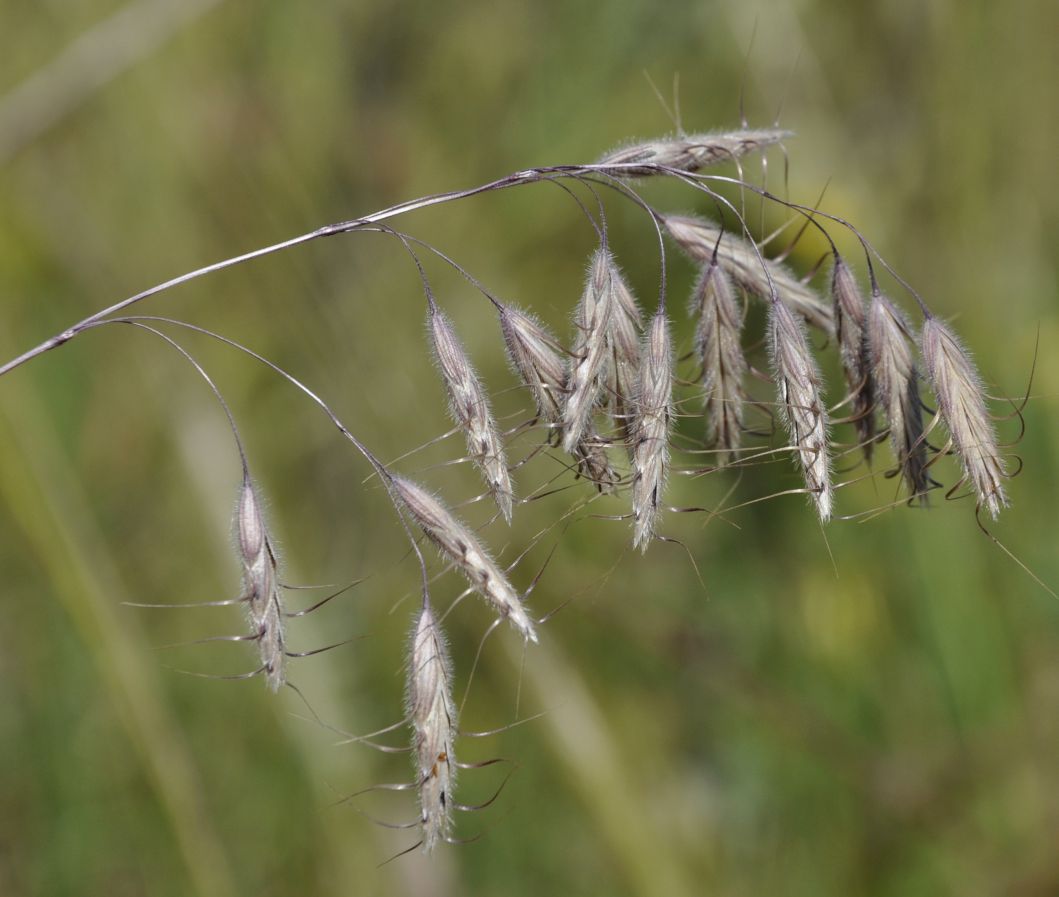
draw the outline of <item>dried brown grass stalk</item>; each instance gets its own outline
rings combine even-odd
[[[660,307],[653,317],[645,334],[635,413],[632,495],[634,534],[633,545],[645,551],[655,532],[669,463],[669,440],[672,416],[673,356],[670,333],[664,307]]]
[[[716,458],[717,465],[724,466],[740,445],[743,427],[744,378],[748,368],[741,344],[744,311],[736,298],[729,277],[714,258],[705,265],[692,292],[690,311],[696,317],[695,352],[701,366],[704,405],[706,409],[706,445],[717,450]]]
[[[413,633],[407,676],[407,706],[413,730],[412,748],[420,800],[423,849],[429,852],[440,842],[450,838],[456,766],[454,746],[457,729],[457,711],[452,695],[450,662],[443,634],[428,603],[424,602]]]
[[[909,322],[904,313],[879,292],[874,291],[869,309],[867,337],[870,360],[877,398],[886,417],[895,460],[912,496],[924,503],[931,484],[928,472],[928,458],[922,418],[922,402],[919,392],[919,373],[914,359],[912,337]]]
[[[833,312],[830,304],[825,302],[812,288],[802,283],[782,264],[762,257],[751,244],[732,234],[723,231],[715,224],[699,217],[688,216],[662,215],[660,219],[672,237],[689,256],[700,263],[713,262],[716,253],[717,261],[737,286],[751,294],[767,300],[771,297],[773,285],[780,299],[812,325],[829,334],[833,332]]]
[[[866,459],[870,462],[875,441],[874,384],[867,339],[867,317],[864,300],[849,266],[836,255],[832,279],[832,293],[834,305],[834,316],[842,367],[850,399],[850,416]]]
[[[599,166],[616,166],[607,172],[617,176],[643,176],[659,174],[658,166],[693,173],[705,166],[737,159],[751,152],[775,145],[794,134],[789,131],[774,129],[761,129],[676,136],[629,145],[609,153],[599,160]]]
[[[471,585],[494,609],[502,617],[506,617],[526,639],[536,642],[537,637],[534,626],[523,606],[519,596],[505,575],[473,532],[465,525],[437,498],[417,484],[400,476],[391,475],[390,479],[394,492],[411,517],[435,545],[441,555],[452,563],[466,578]]]
[[[261,511],[258,497],[248,474],[244,474],[236,512],[237,543],[243,567],[244,593],[249,620],[258,645],[262,667],[268,687],[275,692],[285,683],[285,651],[284,614],[275,556]]]
[[[781,301],[773,300],[770,304],[769,327],[769,344],[774,378],[778,389],[780,405],[797,458],[804,475],[807,489],[822,521],[828,521],[832,508],[826,409],[821,396],[821,377],[812,355],[803,325]]]
[[[433,350],[443,377],[450,402],[451,415],[465,433],[469,455],[481,472],[498,507],[507,522],[512,522],[512,487],[503,445],[482,385],[448,318],[431,302],[428,322]]]
[[[979,501],[995,519],[1008,502],[1002,485],[1005,469],[998,447],[995,432],[987,412],[981,380],[970,357],[950,328],[937,317],[927,316],[922,333],[922,348],[929,378],[939,404],[941,415],[950,433],[953,445],[962,462],[966,478],[970,481]]]

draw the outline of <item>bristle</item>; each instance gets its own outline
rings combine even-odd
[[[695,351],[702,368],[703,397],[706,410],[706,445],[717,450],[716,463],[723,467],[739,447],[743,428],[743,381],[748,368],[741,344],[743,311],[733,292],[729,277],[714,259],[705,265],[692,293],[691,312],[697,317],[695,335]]]
[[[607,334],[613,303],[610,299],[610,276],[613,264],[606,249],[601,247],[593,255],[586,284],[575,315],[576,332],[567,384],[567,392],[563,418],[563,449],[572,454],[590,422],[597,400],[601,394],[607,356]]]
[[[833,331],[833,313],[830,303],[825,302],[813,289],[799,281],[783,264],[767,259],[762,260],[751,244],[731,233],[722,233],[719,227],[701,217],[675,216],[659,216],[667,230],[680,247],[693,259],[701,263],[708,263],[714,260],[716,247],[717,261],[737,286],[758,297],[767,300],[771,298],[770,282],[783,302],[799,314],[810,324],[830,335]]]
[[[452,417],[465,433],[469,455],[481,472],[491,494],[506,521],[510,524],[512,515],[512,487],[503,445],[481,383],[451,324],[443,313],[432,305],[429,312],[429,327],[433,350],[443,377],[449,398]]]
[[[284,616],[275,556],[262,515],[259,501],[249,475],[245,475],[241,487],[236,513],[236,536],[243,568],[244,596],[252,632],[256,639],[267,686],[276,693],[285,682],[285,651]]]
[[[852,421],[866,460],[870,463],[875,439],[874,384],[867,345],[867,319],[864,301],[851,270],[841,258],[836,257],[832,280],[832,292],[834,303],[834,316],[842,367],[851,401],[850,406]]]
[[[454,744],[457,731],[457,711],[452,697],[451,668],[444,637],[429,604],[424,604],[413,632],[407,679],[408,714],[413,728],[413,756],[420,799],[423,850],[429,852],[440,842],[450,837],[456,767]]]
[[[635,413],[632,496],[634,527],[633,545],[645,551],[655,532],[669,463],[669,440],[672,415],[673,356],[668,323],[663,307],[658,309],[645,333]]]
[[[392,476],[391,481],[395,493],[412,518],[434,544],[441,555],[452,563],[466,578],[470,584],[494,609],[500,616],[508,618],[526,639],[536,642],[537,638],[533,624],[526,612],[516,591],[476,536],[438,499],[416,483],[398,476]]]
[[[807,489],[822,521],[828,521],[832,507],[826,409],[821,397],[821,377],[811,353],[804,327],[784,304],[774,301],[770,304],[769,327],[769,343],[774,377],[779,393],[779,402],[797,458],[804,475]]]
[[[911,494],[925,504],[931,483],[927,466],[927,451],[922,418],[922,403],[919,393],[919,374],[913,355],[910,326],[904,313],[877,291],[872,297],[868,318],[867,340],[876,396],[886,418],[895,459]]]
[[[922,347],[927,370],[942,416],[950,433],[953,445],[962,462],[966,477],[971,482],[980,504],[988,510],[994,519],[1008,503],[1002,483],[1005,472],[994,429],[988,416],[980,377],[968,354],[950,328],[939,319],[928,315],[922,331]]]
[[[694,172],[709,165],[737,159],[751,152],[777,144],[788,137],[793,136],[793,132],[776,129],[765,129],[703,134],[683,135],[630,145],[608,154],[598,161],[600,166],[612,166],[607,173],[620,177],[646,176],[660,173],[658,167]]]

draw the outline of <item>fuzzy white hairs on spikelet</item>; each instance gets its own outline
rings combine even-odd
[[[660,173],[655,166],[690,172],[694,172],[708,165],[734,160],[754,151],[772,146],[793,135],[793,132],[776,129],[762,129],[702,134],[681,135],[630,145],[611,152],[598,161],[599,165],[616,166],[606,172],[618,177],[645,176]]]
[[[607,359],[607,335],[613,304],[610,297],[612,264],[607,250],[601,246],[592,256],[587,279],[575,316],[576,331],[567,385],[567,391],[563,417],[563,449],[573,454],[590,424],[593,412],[602,389]]]
[[[454,743],[457,731],[457,711],[452,697],[451,666],[443,634],[428,602],[424,603],[413,632],[407,677],[407,695],[408,713],[413,729],[413,755],[420,801],[423,849],[428,852],[450,836],[456,766]]]
[[[809,493],[823,522],[831,518],[832,496],[828,448],[827,415],[821,394],[821,377],[810,350],[804,327],[781,301],[773,300],[770,304],[768,335],[773,374],[779,394],[779,404]]]
[[[867,315],[864,301],[852,272],[848,265],[836,254],[832,278],[832,290],[835,323],[843,372],[851,400],[851,418],[866,460],[870,462],[875,439],[874,382],[869,356]]]
[[[449,399],[452,417],[464,432],[470,456],[478,467],[499,509],[509,524],[512,516],[512,487],[503,444],[481,383],[448,318],[431,301],[428,322],[432,347],[444,380]]]
[[[668,323],[663,305],[653,317],[645,334],[635,411],[632,498],[634,525],[633,546],[645,551],[654,534],[661,507],[661,501],[669,465],[669,440],[672,417],[673,355]]]
[[[538,641],[534,626],[527,614],[519,596],[505,575],[475,535],[437,498],[417,484],[402,477],[392,475],[390,479],[394,492],[415,522],[435,545],[442,556],[449,561],[463,574],[470,584],[494,609],[502,617],[506,617],[527,640]]]
[[[236,527],[237,543],[243,567],[244,593],[249,620],[257,642],[262,666],[268,687],[275,692],[285,683],[285,658],[284,615],[275,556],[263,518],[258,497],[248,474],[244,473],[236,513]]]

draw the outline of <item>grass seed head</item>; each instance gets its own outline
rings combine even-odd
[[[834,303],[834,315],[843,372],[851,398],[851,414],[858,439],[866,459],[870,462],[875,439],[874,386],[867,341],[867,316],[864,301],[851,269],[841,258],[836,258],[832,279],[832,292]]]
[[[509,524],[512,516],[512,487],[503,444],[481,383],[451,324],[443,313],[432,305],[429,312],[429,329],[433,350],[443,377],[449,398],[452,417],[464,432],[470,456],[480,471],[498,507]]]
[[[454,745],[457,729],[457,711],[452,697],[451,666],[444,637],[429,604],[425,603],[413,631],[407,676],[407,693],[408,713],[413,729],[413,757],[420,799],[423,849],[428,852],[450,836],[456,766]]]
[[[538,414],[546,423],[557,424],[561,422],[565,398],[566,366],[562,356],[555,347],[559,345],[554,336],[531,315],[510,306],[499,306],[499,316],[502,335],[510,362],[521,381],[530,390],[536,404]]]
[[[465,525],[437,498],[417,484],[405,478],[393,475],[391,481],[395,493],[410,516],[437,548],[440,554],[465,576],[469,583],[493,608],[502,617],[506,617],[527,640],[538,641],[535,629],[517,593],[505,575],[473,532]]]
[[[595,406],[601,394],[607,361],[607,335],[613,306],[610,281],[613,264],[608,251],[601,247],[594,254],[589,267],[588,278],[575,314],[576,330],[568,379],[563,419],[563,449],[573,453],[590,423]]]
[[[1002,483],[1005,472],[994,429],[988,415],[981,380],[970,357],[950,328],[943,321],[928,315],[923,328],[921,342],[926,367],[940,410],[964,469],[981,505],[985,507],[995,519],[1008,502]]]
[[[606,396],[615,424],[628,441],[631,434],[632,413],[631,402],[636,392],[640,366],[640,347],[643,316],[636,299],[616,263],[610,259],[610,288],[607,299],[612,303],[607,331],[607,346],[608,350]]]
[[[827,415],[821,392],[821,379],[803,326],[786,305],[775,300],[770,304],[769,327],[769,344],[774,378],[779,392],[779,404],[810,495],[822,521],[830,519],[832,507],[832,494],[828,448]]]
[[[620,177],[634,177],[660,174],[658,167],[694,172],[709,165],[737,159],[751,152],[774,145],[793,135],[790,131],[775,129],[764,129],[702,134],[684,135],[638,143],[615,150],[599,160],[599,165],[616,166],[607,173]]]
[[[922,417],[922,403],[919,392],[919,374],[914,357],[910,325],[904,313],[884,296],[876,291],[872,298],[868,315],[867,341],[876,397],[886,418],[895,460],[912,496],[925,505],[930,483],[927,450]]]
[[[673,354],[668,323],[664,309],[660,307],[653,317],[645,334],[635,412],[632,495],[634,528],[633,545],[645,551],[655,532],[669,463],[669,441],[672,418]]]

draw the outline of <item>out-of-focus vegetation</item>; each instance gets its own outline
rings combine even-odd
[[[62,895],[527,894],[1042,895],[1059,893],[1059,606],[979,531],[968,500],[819,528],[804,499],[778,498],[702,527],[702,517],[667,522],[703,571],[705,595],[679,546],[658,544],[643,558],[628,553],[629,524],[592,519],[552,533],[518,575],[524,586],[554,540],[559,546],[533,597],[539,611],[576,596],[525,658],[519,709],[543,717],[462,749],[468,761],[503,755],[519,765],[494,806],[459,823],[478,842],[375,866],[415,838],[364,818],[412,819],[413,806],[391,793],[331,806],[365,785],[410,779],[408,760],[336,742],[292,692],[273,699],[260,682],[203,681],[172,670],[235,674],[253,666],[250,648],[227,644],[154,651],[160,645],[242,631],[236,610],[142,611],[120,602],[209,600],[239,593],[228,523],[238,484],[238,462],[216,403],[188,365],[147,334],[104,327],[0,380],[0,893]],[[71,105],[40,131],[5,135],[0,196],[0,354],[6,359],[124,295],[197,266],[417,195],[475,184],[526,166],[590,160],[622,140],[671,128],[642,73],[665,85],[679,71],[686,128],[736,125],[741,83],[751,123],[767,124],[784,96],[792,198],[812,202],[829,177],[825,208],[856,223],[938,312],[952,318],[998,396],[1023,392],[1041,339],[1019,475],[996,534],[1053,588],[1059,583],[1055,532],[1059,427],[1059,191],[1055,186],[1058,6],[1047,3],[652,3],[208,3],[107,83],[93,84],[120,48],[84,58]],[[260,367],[204,340],[186,339],[234,407],[293,582],[369,581],[290,629],[295,651],[359,635],[350,645],[294,664],[292,677],[324,720],[360,733],[400,719],[403,653],[415,576],[391,512],[364,464],[306,400]],[[447,430],[439,383],[424,350],[422,293],[408,256],[382,236],[357,235],[326,240],[197,281],[142,306],[234,336],[306,379],[384,459]],[[521,302],[564,330],[594,235],[564,194],[545,185],[446,206],[402,223],[451,254],[498,294]],[[110,0],[31,4],[0,0],[0,121],[16,86],[47,72],[63,49],[123,6]],[[489,640],[466,705],[465,728],[489,729],[514,719],[521,658],[513,632]],[[492,387],[510,386],[493,315],[481,297],[439,268],[436,289]],[[620,258],[649,306],[656,291],[657,249],[644,217],[614,206],[611,218]],[[461,685],[489,615],[470,601],[448,620]],[[674,504],[718,501],[732,478],[675,481]],[[736,493],[746,499],[794,484],[779,466],[747,471]],[[892,500],[891,480],[840,491],[840,514]],[[509,767],[465,771],[460,799],[486,801]],[[516,546],[565,506],[566,497],[531,508],[511,536]],[[674,254],[671,288],[676,314],[694,273]],[[660,206],[707,209],[686,192],[652,188]],[[455,470],[422,475],[467,496],[474,480]],[[809,236],[793,258],[806,271],[822,248]],[[441,606],[459,589],[447,578],[434,587]],[[772,154],[769,184],[782,185],[781,158]],[[755,18],[758,34],[740,79]]]

